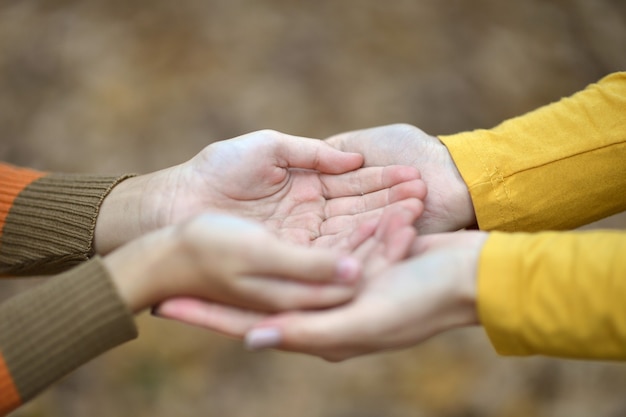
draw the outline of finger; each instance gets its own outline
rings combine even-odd
[[[358,195],[346,197],[335,198],[327,201],[325,205],[325,218],[344,215],[356,214],[384,207],[395,202],[411,198],[424,199],[426,195],[426,185],[421,179],[411,180],[412,181],[403,182],[382,190],[362,195]]]
[[[341,150],[345,150],[347,143],[351,143],[353,148],[355,144],[350,142],[356,142],[357,145],[359,141],[355,139],[361,136],[367,137],[370,131],[374,130],[379,128],[371,128],[344,132],[328,137],[323,141],[334,147]]]
[[[344,251],[350,252],[353,257],[362,261],[368,271],[377,270],[389,264],[405,258],[409,251],[417,233],[413,225],[416,217],[413,212],[400,205],[393,205],[384,209],[379,219],[372,219],[362,224],[358,230],[347,236],[343,233],[318,239],[321,245],[325,245]]]
[[[351,196],[358,196],[376,191],[382,190],[407,181],[415,180],[421,178],[418,170],[410,166],[391,165],[393,166],[363,168],[342,174],[336,175],[320,175],[320,180],[324,187],[323,192],[324,198],[333,198]]]
[[[405,226],[398,230],[390,236],[388,243],[386,244],[385,257],[389,263],[393,263],[406,258],[409,254],[411,247],[417,236],[417,230],[413,227]]]
[[[352,255],[363,261],[369,275],[374,274],[384,267],[405,257],[416,234],[414,227],[412,225],[414,217],[410,211],[398,206],[385,209],[375,233],[355,250]]]
[[[345,254],[350,254],[361,245],[369,238],[374,235],[380,220],[379,218],[374,218],[360,224],[354,231],[347,231],[344,233],[338,235],[328,236],[324,236],[313,241],[313,246],[320,248],[332,248],[334,252]],[[325,238],[331,238],[326,241]]]
[[[346,239],[346,245],[345,249],[351,251],[355,249],[361,245],[369,238],[374,235],[380,221],[379,219],[371,219],[363,223],[358,226],[355,231],[350,234]]]
[[[329,307],[344,303],[353,298],[358,290],[357,286],[307,284],[293,281],[256,276],[239,277],[231,299],[225,298],[223,302],[259,311],[273,312],[298,309],[316,309]]]
[[[393,206],[384,210],[380,224],[375,233],[376,237],[382,244],[384,258],[390,263],[396,262],[406,257],[417,234],[417,232],[413,226],[415,218],[412,212],[401,206]]]
[[[412,225],[415,220],[415,216],[414,212],[401,205],[394,205],[385,208],[381,216],[380,224],[375,233],[377,239],[381,241],[387,242],[392,239],[395,233],[404,228]]]
[[[376,218],[380,218],[384,212],[384,208],[380,208],[356,214],[346,215],[339,215],[330,217],[323,221],[320,227],[320,236],[326,236],[344,233],[348,234],[362,223]],[[412,214],[413,222],[424,212],[424,205],[421,200],[414,198],[410,198],[392,203],[386,207],[398,206],[406,209]]]
[[[377,258],[377,254],[381,252],[381,244],[374,235],[360,245],[353,251],[352,255],[356,258],[360,260],[369,268],[370,261],[372,263],[373,258]]]
[[[256,350],[268,348],[276,348],[281,350],[311,354],[323,357],[328,360],[341,360],[371,350],[367,338],[360,330],[367,321],[373,318],[366,314],[362,315],[354,314],[347,307],[319,312],[305,312],[287,313],[269,318],[258,324],[246,334],[245,341],[246,347],[251,350]]]
[[[293,168],[310,169],[316,170],[323,173],[334,174],[339,174],[354,170],[360,167],[363,163],[363,158],[360,154],[343,152],[335,148],[320,140],[300,137],[282,134],[276,143],[275,154],[280,166]]]
[[[312,241],[308,241],[312,247],[319,248],[332,248],[334,252],[345,254],[350,254],[365,241],[374,234],[380,219],[378,218],[373,218],[360,224],[355,231],[347,230],[337,234],[321,236]]]
[[[248,330],[249,330],[256,324],[267,317],[267,315],[257,312],[219,304],[192,298],[185,298],[181,297],[166,300],[157,306],[152,310],[152,314],[157,317],[178,321],[186,324],[195,326],[214,331],[224,335],[241,339]]]
[[[317,283],[323,283],[338,282],[346,284],[352,284],[360,279],[361,271],[361,264],[353,258],[339,255],[329,250],[317,249],[298,246],[275,239],[268,240],[262,245],[252,245],[248,248],[250,261],[246,272],[250,274],[284,278],[284,279]]]

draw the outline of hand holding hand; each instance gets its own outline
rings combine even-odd
[[[327,139],[326,142],[345,152],[356,152],[364,155],[366,167],[396,165],[408,165],[418,169],[428,188],[428,194],[425,200],[425,212],[415,223],[421,234],[459,230],[476,224],[476,220],[472,202],[466,186],[450,154],[444,144],[435,137],[427,134],[414,126],[403,124],[390,125],[343,133]]]
[[[218,211],[245,217],[264,223],[269,229],[287,240],[306,245],[333,246],[362,222],[380,215],[382,208],[395,202],[420,212],[426,189],[416,169],[402,166],[359,168],[363,162],[362,155],[342,152],[321,141],[291,136],[272,131],[259,131],[236,138],[211,144],[192,159],[178,166],[127,180],[115,187],[103,203],[96,227],[95,245],[98,253],[105,253],[147,232],[176,223],[208,210]]]

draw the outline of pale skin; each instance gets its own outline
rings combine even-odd
[[[478,324],[476,309],[476,273],[479,255],[487,235],[481,232],[458,232],[453,233],[416,237],[405,255],[410,259],[402,260],[381,256],[380,250],[364,258],[365,284],[355,299],[336,308],[314,312],[298,311],[269,316],[250,311],[192,299],[167,301],[160,306],[159,315],[206,327],[235,337],[244,338],[250,349],[273,348],[316,355],[328,360],[337,361],[372,352],[408,347],[451,328]],[[331,137],[326,141],[339,149],[363,153],[366,166],[385,166],[391,164],[407,164],[421,169],[429,190],[423,215],[415,222],[421,233],[444,232],[474,225],[476,221],[469,193],[448,151],[439,140],[412,126],[401,124],[345,133]],[[379,248],[394,243],[383,239],[378,241]],[[379,236],[389,236],[383,223]]]
[[[370,353],[404,348],[416,345],[435,335],[454,328],[479,324],[476,307],[476,272],[479,253],[487,237],[484,232],[461,232],[417,237],[409,252],[409,259],[395,264],[386,264],[376,268],[365,265],[365,287],[354,300],[344,305],[319,312],[290,312],[270,317],[258,322],[245,336],[248,347],[254,349],[273,347],[283,350],[311,354],[330,361],[339,361]]]
[[[375,270],[385,267],[405,257],[411,245],[416,233],[412,225],[417,217],[414,212],[399,206],[386,208],[381,219],[374,219],[364,223],[352,233],[348,245],[352,251],[351,256],[361,264]],[[257,310],[239,308],[214,302],[209,302],[196,297],[169,299],[159,306],[159,315],[172,318],[192,324],[200,325],[230,336],[241,338],[249,328],[269,316]],[[363,282],[361,286],[369,287],[369,283]]]
[[[299,244],[329,247],[335,245],[360,223],[379,216],[383,207],[393,203],[405,204],[421,211],[421,200],[426,196],[426,188],[417,170],[411,167],[399,166],[360,168],[364,158],[358,154],[339,151],[321,141],[292,136],[273,131],[258,131],[229,140],[212,143],[189,161],[174,167],[128,179],[116,186],[103,202],[96,226],[94,243],[97,253],[106,254],[119,246],[151,231],[183,221],[206,211],[227,213],[259,221],[282,238]]]
[[[345,256],[360,242],[357,225],[378,220],[385,205],[401,206],[416,218],[423,210],[420,199],[426,195],[426,190],[417,170],[409,167],[381,167],[358,169],[363,161],[361,155],[339,151],[318,140],[295,137],[272,131],[260,131],[230,140],[212,144],[186,163],[158,172],[129,179],[116,186],[103,202],[96,226],[95,247],[98,253],[107,255],[104,260],[123,298],[133,312],[139,312],[167,298],[190,295],[233,306],[267,312],[298,308],[320,308],[344,302],[354,295],[360,269],[359,262]],[[223,214],[247,217],[247,221]]]
[[[301,308],[315,308],[333,305],[346,301],[354,295],[356,285],[361,275],[361,265],[357,260],[340,252],[293,245],[280,240],[259,223],[222,214],[203,214],[183,223],[156,231],[125,245],[103,258],[122,298],[132,312],[138,313],[165,299],[178,296],[194,296],[233,306],[267,312]],[[346,247],[356,247],[367,237],[363,233],[356,232],[346,239]]]
[[[425,207],[424,214],[416,221],[416,226],[421,234],[453,231],[472,226],[477,223],[471,199],[466,185],[445,145],[434,136],[428,134],[416,127],[408,124],[395,124],[342,133],[328,138],[326,142],[337,148],[347,152],[357,152],[364,156],[364,166],[368,167],[396,165],[405,165],[418,168],[428,188],[428,194],[424,200]]]
[[[399,220],[394,212],[394,219],[378,227],[376,234],[353,254],[363,261],[363,283],[356,297],[346,303],[326,310],[310,311],[290,311],[272,315],[190,298],[169,300],[160,305],[159,316],[180,320],[237,338],[244,339],[247,347],[252,350],[271,348],[317,356],[329,361],[340,361],[366,354],[409,347],[417,344],[435,335],[454,328],[479,324],[476,307],[476,273],[479,254],[489,234],[482,232],[463,232],[438,234],[415,237],[415,230],[405,221]],[[398,237],[398,233],[405,233],[404,237]]]

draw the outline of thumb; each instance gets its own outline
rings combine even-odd
[[[332,324],[324,313],[312,314],[297,312],[291,312],[274,317],[259,323],[247,332],[244,339],[246,347],[251,350],[259,350],[269,348],[278,348],[282,350],[295,351],[308,353],[316,351],[322,347],[328,345],[328,332],[332,332]]]
[[[323,173],[334,174],[339,174],[351,171],[360,168],[364,162],[363,158],[360,154],[343,152],[320,140],[300,137],[283,134],[277,144],[276,155],[285,167],[317,170]]]
[[[337,149],[344,150],[347,148],[352,148],[355,146],[350,146],[353,138],[361,132],[361,130],[356,130],[354,131],[349,131],[338,133],[324,139],[324,142],[328,144]]]
[[[331,361],[341,360],[354,355],[356,349],[351,345],[358,344],[358,340],[352,340],[351,334],[356,326],[351,323],[346,311],[342,313],[337,310],[344,310],[340,308],[318,312],[291,312],[271,317],[259,323],[247,332],[244,339],[246,348],[254,351],[271,348],[276,348],[281,350],[315,355]]]
[[[258,312],[189,297],[179,297],[166,300],[158,305],[153,307],[151,315],[166,319],[173,320],[210,330],[232,337],[241,339],[246,332],[256,324],[266,318],[265,314]]]

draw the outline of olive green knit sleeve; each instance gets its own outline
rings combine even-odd
[[[138,336],[132,315],[120,297],[99,257],[95,258],[62,274],[54,276],[35,288],[17,295],[0,305],[0,415],[4,415],[32,398],[50,385],[76,368],[108,350]]]
[[[94,253],[92,246],[97,215],[102,201],[113,187],[129,176],[91,176],[81,175],[47,174],[33,180],[13,196],[5,217],[0,236],[0,275],[26,275],[54,273],[65,270],[90,258]],[[0,187],[0,200],[8,192],[5,187]],[[7,182],[12,181],[9,172]]]

